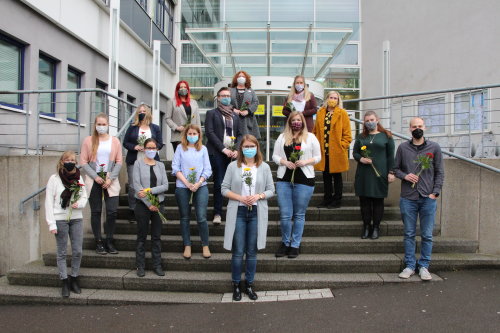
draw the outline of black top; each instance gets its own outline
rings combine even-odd
[[[123,146],[128,150],[126,158],[126,163],[129,165],[133,165],[137,158],[137,153],[138,153],[135,149],[137,142],[139,134],[139,126],[131,126],[127,130],[123,142]],[[155,124],[150,124],[151,133],[153,138],[157,141],[158,147],[159,151],[163,146],[162,136],[161,131],[159,126]],[[157,153],[155,160],[160,161],[159,156]]]
[[[154,165],[150,165],[150,188],[156,187],[157,185],[157,179],[156,175],[154,171]]]
[[[184,102],[182,102],[182,104],[186,113],[187,119],[190,119],[191,117],[192,110],[190,105],[188,105]]]
[[[315,186],[315,178],[307,178],[303,172],[301,168],[296,168],[294,176],[294,184],[300,184],[310,186]],[[294,146],[301,146],[301,143],[296,144],[292,142],[292,145],[284,145],[284,151],[288,161],[290,159],[290,155],[294,150]],[[293,170],[286,168],[285,174],[282,178],[278,178],[278,181],[290,182],[292,176]]]
[[[331,122],[332,113],[327,111],[324,120],[324,143],[325,155],[328,155],[329,151],[328,146],[329,148],[329,138],[330,134]]]
[[[235,106],[239,109],[241,109],[241,108],[243,101],[244,94],[245,90],[243,89],[244,90],[237,89],[237,96],[236,94],[237,104],[239,105]]]

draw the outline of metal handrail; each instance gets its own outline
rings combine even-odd
[[[28,196],[21,200],[19,205],[19,209],[21,214],[24,214],[24,204],[28,201],[46,190],[46,186],[44,186]],[[35,201],[33,203],[33,208],[34,210],[38,210],[40,208],[39,204]]]

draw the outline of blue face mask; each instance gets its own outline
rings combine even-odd
[[[231,98],[229,97],[225,97],[220,99],[220,103],[226,106],[230,105],[231,101]]]
[[[154,159],[157,153],[157,151],[155,150],[145,150],[145,155],[150,159]]]
[[[198,135],[194,136],[189,136],[188,134],[187,139],[187,141],[192,144],[194,144],[198,141],[199,137]]]
[[[255,157],[255,156],[257,152],[257,148],[243,148],[242,153],[243,151],[243,155],[247,158],[251,158]]]

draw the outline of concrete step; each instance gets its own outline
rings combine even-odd
[[[403,236],[386,236],[375,240],[363,240],[358,237],[303,237],[301,244],[301,253],[306,254],[349,254],[372,253],[399,253],[403,252]],[[433,253],[445,252],[460,253],[475,253],[478,248],[478,241],[455,238],[445,238],[438,236],[434,238],[433,249]],[[136,235],[115,235],[115,239],[114,244],[119,251],[135,251],[136,245]],[[183,249],[183,244],[180,236],[162,236],[162,252],[176,252],[180,253]],[[223,248],[223,236],[210,236],[210,248],[212,253],[224,253],[228,251]],[[267,246],[259,253],[275,253],[281,242],[281,237],[267,237]],[[92,250],[95,249],[95,242],[92,236],[84,236],[83,248]],[[198,238],[192,237],[192,241],[194,249],[201,248],[201,244]],[[149,238],[146,242],[146,247],[149,251],[150,245]],[[417,252],[419,251],[420,245],[420,239],[417,242]]]
[[[361,235],[362,229],[362,222],[358,221],[306,221],[303,237],[328,237],[349,236],[356,237]],[[399,236],[403,235],[403,223],[400,221],[383,221],[380,225],[380,236]],[[137,230],[137,226],[135,222],[132,223],[127,220],[117,220],[115,234],[136,234]],[[179,220],[172,220],[162,226],[162,234],[167,235],[181,235]],[[269,221],[267,236],[281,236],[280,221]],[[215,226],[209,221],[209,236],[224,236],[224,223],[219,226]],[[195,238],[199,236],[197,223],[192,219],[190,226],[191,236]],[[440,234],[440,225],[435,225],[434,230],[434,237]]]
[[[359,207],[347,207],[343,206],[340,208],[332,209],[324,208],[308,207],[306,213],[305,221],[360,221],[361,217]],[[384,213],[384,219],[389,220],[400,220],[401,216],[399,207],[386,207]],[[180,220],[180,215],[179,210],[177,206],[164,206],[165,217],[169,220]],[[119,219],[127,219],[131,216],[132,212],[127,206],[118,206],[117,217]],[[269,207],[268,212],[268,219],[271,221],[280,221],[279,207]],[[209,206],[207,209],[207,218],[211,218],[213,215],[213,207]],[[191,214],[191,219],[195,219],[195,213],[193,208]],[[224,205],[223,210],[223,220],[225,216],[226,208]]]

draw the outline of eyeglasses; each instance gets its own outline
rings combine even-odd
[[[219,95],[219,96],[224,98],[227,97],[232,97],[229,95]]]
[[[242,146],[243,149],[247,149],[258,148],[254,145],[252,146]]]

